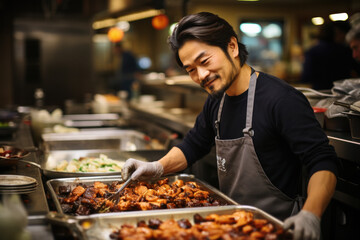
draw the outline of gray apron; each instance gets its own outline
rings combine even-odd
[[[244,137],[235,139],[225,140],[220,139],[219,129],[221,116],[225,94],[222,98],[219,109],[217,119],[215,123],[217,134],[215,139],[216,147],[218,174],[220,190],[228,196],[243,205],[249,205],[257,207],[282,220],[297,213],[301,208],[300,199],[293,199],[289,197],[273,185],[265,173],[256,154],[252,139],[254,132],[252,128],[252,120],[257,76],[255,71],[251,76],[248,92],[246,120],[246,127],[243,129]]]

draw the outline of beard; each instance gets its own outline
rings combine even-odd
[[[228,59],[230,62],[232,66],[230,73],[226,82],[217,90],[215,90],[213,86],[210,86],[208,92],[211,97],[216,98],[218,99],[222,97],[226,90],[228,90],[233,83],[236,79],[239,73],[239,69],[235,66],[234,62],[230,59]],[[200,83],[201,88],[205,88],[206,83],[218,79],[220,79],[220,75],[216,74],[206,78],[205,80]]]
[[[233,83],[236,79],[237,75],[235,71],[233,70],[230,75],[228,81],[219,88],[221,89],[216,90],[215,91],[213,86],[210,86],[209,89],[209,94],[211,97],[219,99],[222,98],[222,97],[226,90],[230,89],[229,88]],[[211,78],[208,80],[204,81],[204,84],[209,81],[216,79],[221,77],[219,75],[215,75],[215,76]],[[201,83],[202,88],[203,87],[203,83]]]

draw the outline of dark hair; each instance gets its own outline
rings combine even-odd
[[[182,18],[177,25],[174,30],[171,36],[169,36],[168,41],[171,48],[175,55],[177,63],[181,66],[183,66],[178,53],[179,49],[183,46],[186,41],[191,40],[198,40],[210,45],[220,47],[228,58],[231,59],[227,51],[228,44],[230,41],[231,37],[235,37],[237,40],[239,48],[239,53],[240,63],[241,67],[247,60],[248,53],[244,44],[240,43],[237,36],[232,27],[227,21],[214,14],[207,12],[200,12],[200,13],[188,15]]]
[[[337,33],[336,30],[337,30],[345,34],[350,30],[351,26],[349,22],[347,21],[336,21],[332,22],[329,22],[323,25],[320,30],[319,35],[319,39],[328,42],[334,42]]]

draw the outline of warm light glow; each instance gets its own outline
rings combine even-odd
[[[110,18],[108,19],[106,19],[94,22],[92,25],[93,29],[98,29],[114,26],[116,23],[116,19]]]
[[[124,31],[118,28],[114,27],[112,28],[110,28],[108,32],[108,37],[111,42],[118,42],[122,40],[124,36]]]
[[[330,14],[329,17],[332,21],[346,21],[348,18],[348,14],[346,13],[338,13],[334,14]]]
[[[129,22],[125,21],[120,21],[116,23],[116,27],[124,31],[125,32],[129,31],[130,27],[130,26]]]
[[[138,20],[153,17],[164,13],[164,10],[160,10],[152,9],[150,10],[148,10],[131,14],[130,14],[117,18],[117,21],[127,21],[129,22]]]
[[[169,21],[168,17],[164,14],[161,14],[152,18],[152,25],[155,29],[159,30],[163,29],[168,26],[169,22]]]
[[[149,10],[148,10],[130,14],[126,15],[116,18],[110,18],[97,21],[95,21],[92,25],[93,29],[99,29],[104,28],[111,27],[115,26],[117,22],[124,21],[125,21],[129,22],[139,20],[141,19],[153,17],[164,13],[164,10],[160,10],[153,9]]]
[[[321,17],[313,17],[311,20],[314,25],[322,25],[324,23],[324,19]]]

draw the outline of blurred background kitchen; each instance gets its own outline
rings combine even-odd
[[[140,0],[0,0],[0,143],[24,147],[46,148],[42,151],[58,150],[61,135],[63,144],[67,144],[64,151],[119,146],[115,135],[123,129],[131,130],[132,137],[138,137],[128,145],[121,145],[120,151],[133,152],[122,156],[137,157],[152,161],[156,160],[181,139],[194,124],[196,116],[200,112],[207,95],[197,84],[193,83],[184,71],[178,67],[167,44],[167,38],[177,21],[185,15],[202,11],[212,12],[226,19],[232,25],[249,52],[248,63],[257,70],[267,72],[280,78],[304,92],[314,109],[315,114],[342,162],[343,168],[334,197],[323,219],[324,239],[348,239],[359,235],[358,231],[360,211],[360,69],[360,63],[355,61],[352,51],[345,39],[345,34],[360,21],[360,0]],[[44,176],[46,156],[29,155],[30,160],[41,164],[41,169],[29,171],[28,165],[18,165],[16,169],[3,169],[1,173],[19,173],[36,178],[41,185],[24,200],[37,204],[25,204],[30,225],[43,224],[41,220],[53,207],[43,185],[49,176]],[[217,188],[217,182],[215,156],[213,152],[187,171]],[[92,145],[83,138],[90,137],[98,139]],[[78,132],[78,135],[66,136],[70,132]],[[91,137],[88,129],[96,130]],[[39,233],[48,234],[46,230],[42,229]],[[144,154],[143,150],[151,150]]]
[[[311,87],[311,83],[301,81],[305,51],[316,44],[318,34],[322,25],[335,20],[346,21],[360,11],[360,2],[355,0],[294,0],[290,1],[278,0],[245,1],[229,0],[140,0],[134,1],[104,0],[43,0],[15,1],[4,0],[0,2],[1,23],[0,28],[1,73],[0,107],[36,105],[34,94],[39,87],[44,92],[44,104],[58,106],[67,111],[66,104],[90,102],[97,93],[104,94],[111,93],[118,94],[109,87],[109,81],[118,67],[118,58],[112,49],[115,42],[121,41],[123,46],[137,57],[143,80],[147,78],[159,78],[184,74],[177,66],[166,43],[171,28],[183,15],[202,11],[210,11],[218,14],[230,22],[238,33],[241,41],[246,44],[250,54],[249,63],[257,69],[273,74],[296,86]],[[164,13],[164,20],[159,17],[156,24],[154,17]],[[151,76],[150,73],[158,73],[158,76]]]

